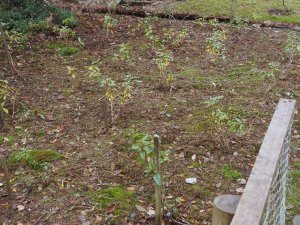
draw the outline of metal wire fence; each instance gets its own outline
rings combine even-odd
[[[291,136],[294,110],[295,106],[295,101],[285,99],[281,99],[276,109],[260,150],[243,194],[232,221],[231,225],[285,225],[286,201],[286,188]]]
[[[265,210],[262,219],[262,225],[274,225],[276,224],[281,225],[285,224],[286,200],[286,190],[287,176],[289,161],[290,144],[292,123],[290,123],[287,134],[282,147],[278,165],[276,168],[275,175],[272,182],[270,192],[267,199],[266,204]]]

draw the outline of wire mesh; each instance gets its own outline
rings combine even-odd
[[[289,161],[289,157],[293,118],[296,100],[280,99],[270,124],[250,175],[246,186],[231,223],[233,225],[285,225],[287,181],[287,177]]]
[[[269,194],[266,203],[263,215],[261,224],[266,225],[285,225],[286,199],[286,190],[287,176],[289,161],[290,144],[291,138],[292,122],[291,122],[281,150],[281,152],[276,169],[275,175],[273,178]]]

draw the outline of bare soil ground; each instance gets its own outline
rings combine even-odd
[[[165,212],[172,217],[170,224],[185,220],[192,224],[210,224],[212,213],[212,201],[215,196],[222,194],[237,194],[244,186],[235,179],[224,175],[224,165],[241,173],[241,178],[247,179],[252,167],[269,122],[280,97],[300,99],[300,60],[290,64],[284,50],[288,30],[260,29],[249,27],[238,28],[227,24],[219,25],[219,29],[228,29],[228,38],[226,43],[226,61],[210,56],[206,49],[206,38],[211,35],[213,28],[206,22],[202,27],[195,23],[161,19],[155,23],[154,29],[156,34],[161,35],[164,28],[187,29],[190,36],[177,47],[168,46],[174,52],[174,60],[168,70],[175,78],[173,91],[164,88],[164,78],[160,77],[158,69],[153,60],[155,53],[148,45],[143,29],[137,29],[142,19],[128,16],[114,16],[119,22],[113,34],[108,36],[103,28],[104,15],[92,14],[81,14],[79,18],[80,24],[76,29],[77,36],[81,38],[85,44],[78,53],[70,56],[61,56],[53,46],[60,44],[79,46],[77,40],[62,41],[52,36],[38,35],[29,42],[13,49],[13,56],[21,73],[21,77],[11,77],[9,81],[15,88],[19,88],[19,95],[14,118],[7,116],[7,122],[3,136],[12,137],[13,141],[8,148],[10,152],[18,151],[22,148],[55,150],[61,153],[65,158],[49,164],[47,168],[37,171],[21,165],[10,167],[13,190],[16,197],[12,202],[8,201],[4,186],[0,187],[0,221],[7,224],[115,224],[153,224],[148,214],[137,210],[136,205],[142,206],[147,210],[154,205],[153,179],[144,173],[145,167],[138,161],[136,153],[130,150],[130,132],[151,132],[156,131],[162,136],[162,148],[170,150],[170,160],[163,165],[164,180]],[[98,60],[102,75],[119,81],[125,75],[130,74],[140,81],[134,84],[134,97],[125,107],[121,116],[107,134],[103,134],[104,115],[100,100],[102,96],[97,83],[88,77],[85,67]],[[210,117],[211,109],[204,104],[211,96],[224,96],[218,107],[223,110],[242,119],[245,125],[245,134],[230,133],[227,128],[216,128]],[[114,201],[105,207],[96,207],[93,193],[114,186],[119,186],[132,193],[129,198]],[[133,47],[132,65],[113,61],[112,56],[120,43],[130,43]],[[267,70],[270,62],[280,62],[280,69],[275,75],[275,80],[263,78],[253,72],[253,68]],[[299,114],[296,114],[293,134],[295,146],[299,143]],[[71,79],[67,72],[66,66],[75,66],[79,71],[76,79]],[[1,73],[6,74],[9,68],[1,51]],[[195,177],[199,180],[196,185],[185,184],[186,177]],[[119,201],[124,201],[129,204],[126,210],[118,210],[123,203]],[[299,160],[293,152],[291,156],[292,161]],[[0,172],[0,183],[3,177]]]

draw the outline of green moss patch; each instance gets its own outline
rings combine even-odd
[[[13,164],[21,163],[23,165],[27,165],[31,168],[36,170],[42,168],[47,164],[52,162],[63,158],[63,156],[59,153],[55,151],[51,150],[39,150],[23,149],[19,150],[21,151],[15,152],[13,153],[10,158],[10,162]]]
[[[228,165],[224,165],[221,170],[223,175],[226,179],[234,180],[242,177],[242,176],[241,172],[238,171],[230,168]]]
[[[134,206],[133,199],[134,192],[129,191],[120,186],[116,186],[114,187],[110,187],[105,189],[89,192],[89,194],[88,194],[90,198],[92,203],[96,205],[98,207],[104,209],[114,205],[116,206],[116,208],[113,212],[113,214],[118,215],[124,213],[122,212],[127,212]]]

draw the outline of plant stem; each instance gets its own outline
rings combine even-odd
[[[114,121],[114,111],[113,102],[110,102],[111,118],[111,122],[113,125]]]
[[[0,22],[0,32],[2,37],[5,50],[7,57],[8,62],[10,66],[12,75],[18,75],[18,73],[14,65],[13,60],[10,53],[7,41],[6,42],[6,37],[4,31],[1,21]]]
[[[6,184],[7,192],[9,199],[13,199],[12,191],[10,183],[10,178],[8,168],[5,157],[3,156],[1,156],[1,162],[4,173],[4,180]]]
[[[109,115],[108,110],[109,112],[108,106],[108,102],[104,99],[102,103],[104,118],[105,128],[105,132],[103,133],[107,133],[109,131],[110,123],[109,119]]]
[[[2,107],[0,104],[0,130],[2,130],[4,126],[5,122],[4,124],[4,112]]]
[[[282,0],[282,3],[284,7],[285,7],[287,12],[289,13],[289,10],[285,4],[285,0]]]
[[[162,182],[161,183],[160,185],[155,182],[155,224],[157,225],[161,225],[163,224],[162,217],[162,194],[161,192]],[[159,146],[159,136],[156,134],[154,134],[154,148],[155,160],[156,170],[157,172],[160,176],[161,180],[162,180],[161,171],[160,161]]]

